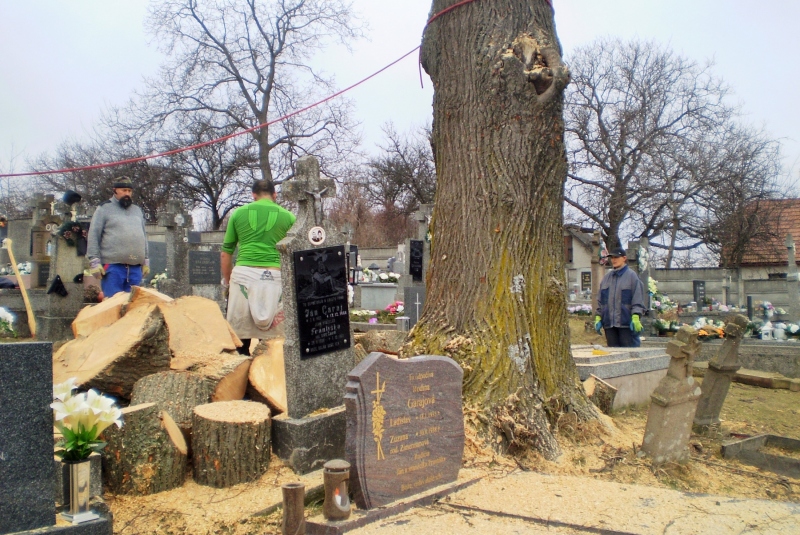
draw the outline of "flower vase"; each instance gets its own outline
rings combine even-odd
[[[62,513],[62,517],[69,521],[73,524],[77,524],[88,521],[98,519],[99,515],[95,514],[89,509],[90,491],[91,465],[89,458],[78,461],[63,461],[69,468],[69,511]]]

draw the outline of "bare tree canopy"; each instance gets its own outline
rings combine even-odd
[[[724,101],[729,91],[722,81],[713,76],[709,65],[702,66],[652,42],[601,39],[576,51],[569,62],[574,76],[567,93],[565,118],[570,169],[566,186],[566,201],[581,217],[600,229],[609,248],[620,244],[620,232],[624,224],[637,219],[635,234],[651,238],[671,226],[677,234],[682,230],[675,226],[674,208],[691,196],[697,187],[712,178],[716,168],[704,162],[709,151],[705,141],[721,135],[728,127],[735,110]],[[667,191],[667,195],[654,198],[654,194]]]
[[[570,75],[562,60],[551,7],[547,0],[497,0],[468,3],[436,19],[424,31],[421,60],[434,85],[433,145],[437,177],[436,194],[432,222],[431,258],[424,311],[403,353],[447,355],[458,361],[465,370],[463,392],[473,425],[502,450],[514,452],[534,449],[551,458],[558,454],[554,425],[563,412],[576,412],[579,418],[592,418],[597,414],[583,392],[570,354],[562,247],[563,185],[567,171],[564,141],[563,92]],[[431,14],[455,5],[454,0],[433,0]]]
[[[119,116],[135,135],[144,130],[156,130],[160,139],[170,138],[176,122],[186,124],[180,115],[199,116],[221,130],[246,129],[303,108],[331,91],[334,83],[311,67],[310,60],[319,48],[334,40],[346,44],[362,34],[348,3],[340,0],[168,0],[152,3],[147,27],[168,57],[158,76],[148,81],[147,89],[133,99],[129,110]],[[258,166],[263,179],[290,177],[292,162],[302,155],[312,154],[320,158],[323,171],[327,173],[345,160],[357,139],[348,115],[351,107],[348,101],[340,98],[275,124],[252,132]]]

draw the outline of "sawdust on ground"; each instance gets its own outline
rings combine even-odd
[[[690,442],[691,460],[685,464],[670,464],[656,467],[636,454],[641,443],[647,416],[647,407],[628,408],[613,415],[614,431],[609,432],[600,424],[580,425],[573,422],[560,428],[561,457],[556,461],[548,461],[533,453],[519,459],[503,456],[481,445],[473,432],[468,430],[464,457],[466,467],[479,470],[485,477],[476,488],[512,474],[530,470],[546,474],[579,477],[565,479],[559,484],[575,486],[578,491],[587,478],[733,497],[800,502],[800,480],[785,478],[720,456],[720,445],[733,434],[752,435],[766,432],[800,439],[800,429],[796,424],[800,411],[800,393],[733,384],[722,413],[723,425],[711,437],[692,435]],[[225,489],[215,489],[196,484],[191,478],[179,489],[144,497],[114,496],[106,494],[107,501],[114,514],[114,532],[118,534],[203,534],[221,533],[235,535],[280,534],[281,511],[265,515],[256,514],[281,502],[280,484],[300,479],[308,490],[322,483],[320,472],[298,478],[274,456],[269,471],[257,481]],[[424,520],[448,514],[449,509],[443,503],[380,522],[386,533],[414,533],[413,528],[424,525]],[[449,531],[436,530],[438,534],[463,532],[459,525],[471,522],[478,529],[484,522],[508,528],[508,534],[517,531],[518,520],[490,518],[478,511],[472,516],[455,515],[446,521]],[[567,527],[542,527],[541,533],[575,533]],[[319,513],[319,503],[307,507],[308,516]],[[538,533],[539,527],[527,525],[520,533]],[[409,530],[397,531],[406,522]],[[495,495],[498,503],[505,498],[501,495]]]

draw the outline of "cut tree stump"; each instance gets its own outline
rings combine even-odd
[[[75,338],[88,336],[98,329],[112,324],[118,320],[124,315],[130,295],[125,292],[119,292],[114,296],[105,300],[98,304],[84,307],[78,314],[72,324],[72,330]]]
[[[102,451],[104,481],[113,492],[120,494],[147,495],[168,490],[183,485],[187,466],[187,445],[180,430],[171,417],[154,403],[138,404],[123,409],[123,428],[112,426],[102,433],[107,445]]]
[[[612,410],[615,397],[617,392],[617,388],[591,373],[588,379],[582,383],[587,396],[605,415],[610,415]]]
[[[122,318],[110,325],[98,329],[88,336],[67,342],[56,353],[53,358],[54,384],[60,383],[75,376],[80,389],[96,388],[102,392],[129,399],[135,382],[145,376],[169,369],[171,358],[168,345],[168,331],[162,314],[155,305],[129,310]]]
[[[270,458],[270,443],[271,421],[269,408],[261,403],[246,401],[225,401],[198,406],[194,410],[192,449],[194,479],[197,483],[218,488],[229,487],[237,484],[256,480],[268,469]]]
[[[268,404],[274,414],[285,413],[287,409],[287,401],[283,349],[284,339],[273,339],[260,343],[249,370],[249,381],[248,394],[251,399]]]
[[[240,347],[241,342],[233,337],[229,325],[215,301],[197,296],[185,296],[168,303],[159,304],[169,331],[169,344],[173,358],[172,369],[185,370],[204,362],[209,356],[214,357],[226,351],[236,355],[237,341]]]

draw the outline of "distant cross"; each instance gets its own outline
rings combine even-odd
[[[331,179],[321,179],[319,173],[319,162],[312,156],[304,156],[297,161],[295,178],[283,185],[282,194],[284,199],[298,203],[300,213],[298,219],[303,219],[313,214],[314,223],[319,226],[324,218],[322,207],[322,199],[334,196],[336,191],[335,182]],[[309,195],[313,200],[312,206],[308,207]]]
[[[416,311],[416,321],[418,322],[420,317],[419,310],[419,306],[422,304],[419,299],[419,293],[415,293],[415,303],[413,303],[417,306],[415,307]]]

